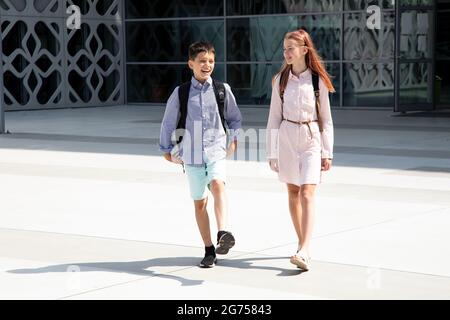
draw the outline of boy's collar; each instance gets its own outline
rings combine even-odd
[[[192,76],[191,81],[191,82],[194,86],[195,87],[201,87],[207,83],[210,85],[212,85],[212,79],[213,78],[209,77],[208,78],[203,84],[197,80],[194,76]]]

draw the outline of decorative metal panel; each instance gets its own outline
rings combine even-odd
[[[3,90],[5,110],[22,110],[29,109],[111,105],[124,103],[123,80],[122,2],[117,0],[0,0],[0,33],[2,44],[3,81],[4,85]],[[71,5],[80,7],[80,29],[68,29],[66,21],[73,12],[66,13],[66,8]]]

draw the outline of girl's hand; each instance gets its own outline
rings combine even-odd
[[[278,160],[276,159],[270,159],[269,161],[269,165],[271,169],[272,171],[273,169],[273,171],[278,173],[279,171]]]
[[[321,170],[323,171],[327,171],[331,169],[332,163],[332,159],[322,159],[321,162]]]

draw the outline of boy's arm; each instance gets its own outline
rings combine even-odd
[[[164,153],[164,157],[168,160],[171,159],[170,153],[174,146],[171,139],[173,133],[177,126],[179,118],[179,111],[180,107],[179,104],[178,91],[178,87],[176,87],[169,98],[167,102],[165,111],[163,119],[161,125],[159,146],[160,150]]]
[[[237,105],[236,100],[233,94],[229,85],[224,83],[226,91],[226,112],[225,119],[227,123],[230,130],[231,135],[230,136],[230,140],[236,145],[237,138],[240,132],[241,127],[242,117],[241,113]]]

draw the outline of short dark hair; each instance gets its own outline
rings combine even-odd
[[[304,26],[302,26],[298,29],[301,30],[302,30],[308,33],[308,31],[306,27]]]
[[[215,51],[214,47],[210,42],[204,41],[193,42],[189,47],[189,59],[191,60],[195,60],[195,59],[199,53],[204,52],[210,52],[214,54],[215,56]]]

